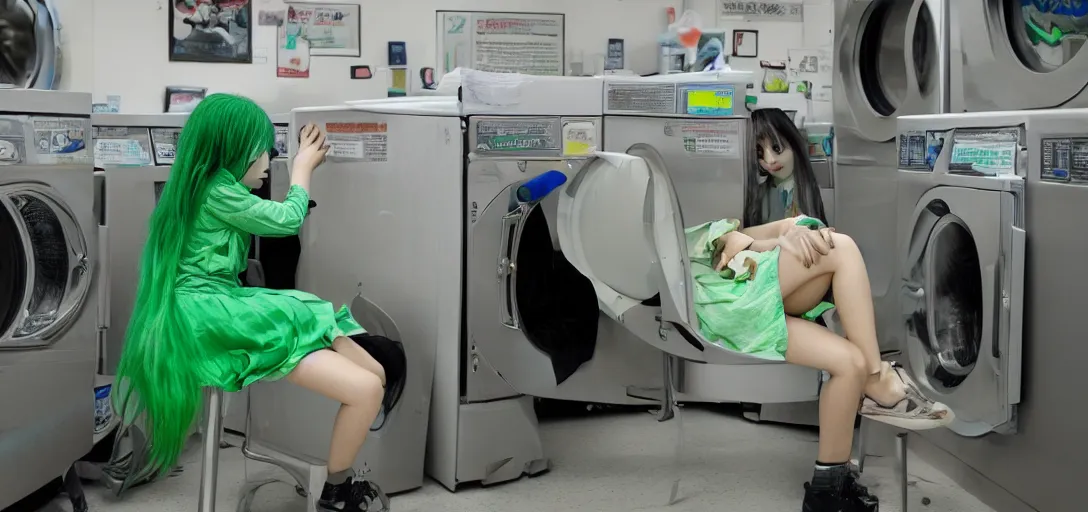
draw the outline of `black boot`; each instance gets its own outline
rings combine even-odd
[[[325,482],[318,504],[319,510],[334,512],[389,512],[389,500],[383,491],[376,484],[357,477],[348,480],[341,484],[335,485]]]

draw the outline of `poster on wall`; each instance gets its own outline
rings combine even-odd
[[[360,35],[361,29],[361,8],[359,4],[309,3],[288,3],[288,8],[295,10],[301,36],[308,41],[311,56],[338,56],[359,57],[361,53]]]
[[[170,0],[171,6],[168,10],[169,42],[169,60],[188,62],[252,63],[252,6],[250,0]]]
[[[832,46],[804,49],[791,49],[787,50],[789,62],[789,82],[805,82],[811,92],[812,101],[827,102],[832,102],[833,52]]]
[[[438,68],[443,75],[458,67],[470,68],[483,71],[521,73],[525,74],[559,76],[564,74],[565,38],[565,16],[561,14],[451,11],[436,11]]]
[[[717,0],[717,16],[720,21],[728,22],[740,19],[746,21],[802,22],[804,9],[802,0],[765,1]]]
[[[293,6],[288,6],[284,23],[278,27],[277,60],[277,77],[286,78],[309,78],[310,44],[303,36],[303,27],[308,21],[307,17],[312,16],[312,12],[304,9],[297,9]]]

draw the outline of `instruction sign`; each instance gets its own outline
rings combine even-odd
[[[615,112],[637,112],[667,114],[676,113],[676,88],[674,84],[646,84],[624,83],[606,83],[606,109]]]
[[[542,119],[523,119],[511,120],[481,119],[476,126],[476,145],[475,149],[476,153],[558,151],[562,149],[560,134],[560,122],[558,118],[544,118]]]
[[[288,138],[289,128],[285,125],[275,125],[274,144],[274,148],[278,153],[280,158],[286,158],[289,152],[288,145]]]
[[[592,154],[599,149],[597,133],[598,133],[598,128],[596,123],[588,120],[582,121],[581,120],[575,121],[563,121],[562,131],[563,145],[563,154],[566,156],[587,156]]]
[[[1015,174],[1017,160],[1019,153],[1019,130],[985,130],[957,132],[954,137],[949,171],[953,173],[964,173],[990,175],[1008,175]]]
[[[149,131],[145,128],[115,127],[94,127],[93,130],[95,166],[99,168],[125,166],[149,166],[153,165]]]
[[[370,122],[329,122],[325,124],[326,139],[330,147],[328,156],[339,159],[367,162],[388,162],[388,127],[386,123]]]
[[[737,121],[714,122],[698,121],[672,121],[665,124],[664,135],[680,139],[686,153],[697,156],[737,158],[740,156],[741,137],[741,124]]]
[[[565,18],[564,14],[479,12],[465,11],[437,11],[437,53],[439,60],[437,68],[443,75],[459,67],[492,72],[505,72],[547,76],[561,76],[565,74],[564,60],[565,52]]]
[[[176,156],[177,144],[181,132],[181,128],[153,128],[151,130],[152,144],[154,149],[156,165],[173,165]]]
[[[92,163],[92,157],[86,142],[86,128],[89,124],[89,120],[80,118],[38,117],[32,119],[32,123],[35,140],[35,149],[38,163],[46,165],[65,164]]]
[[[1042,163],[1041,176],[1042,180],[1066,183],[1072,182],[1081,184],[1088,183],[1088,138],[1050,138],[1041,140],[1042,148]]]

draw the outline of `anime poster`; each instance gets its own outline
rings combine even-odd
[[[252,32],[251,28],[252,12],[251,0],[170,0],[169,18],[168,22],[170,29],[169,61],[199,62],[252,63]]]

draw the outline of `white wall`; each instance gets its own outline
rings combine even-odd
[[[407,45],[413,87],[418,86],[418,68],[435,66],[435,10],[476,10],[566,13],[566,48],[583,50],[586,55],[605,52],[608,38],[624,38],[627,67],[644,74],[657,70],[656,37],[666,28],[665,9],[672,6],[680,10],[681,0],[338,0],[342,2],[356,1],[362,5],[362,58],[313,57],[308,79],[276,78],[276,27],[256,26],[257,11],[284,8],[282,0],[252,0],[254,12],[253,47],[268,51],[267,64],[228,64],[172,63],[168,61],[168,0],[61,0],[62,14],[72,27],[77,21],[97,28],[81,30],[68,40],[69,55],[83,55],[93,47],[94,67],[90,84],[78,73],[69,84],[72,89],[92,89],[96,101],[105,101],[106,95],[121,95],[123,113],[161,112],[165,86],[175,85],[208,87],[209,92],[236,92],[253,98],[271,112],[356,99],[385,97],[389,77],[383,73],[370,80],[349,80],[349,66],[367,64],[374,70],[385,66],[388,41],[404,41]]]
[[[57,0],[55,4],[61,24],[62,64],[60,89],[65,90],[89,92],[94,91],[95,55],[93,40],[94,28],[90,21],[93,17],[94,8],[92,0]]]

